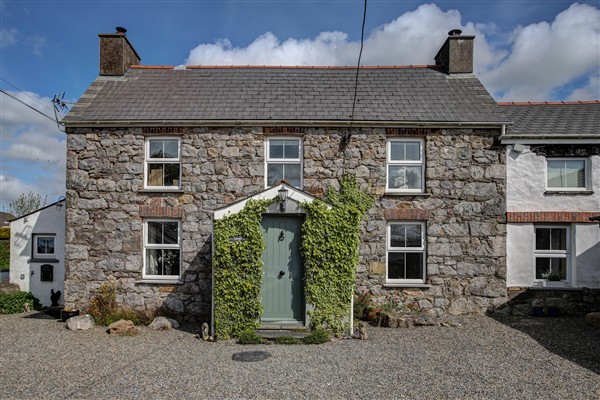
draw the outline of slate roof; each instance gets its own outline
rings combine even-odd
[[[593,101],[566,102],[514,103],[499,103],[502,107],[513,124],[506,128],[506,135],[515,137],[524,136],[549,137],[564,136],[576,138],[582,136],[600,136],[600,101]]]
[[[131,124],[155,121],[202,123],[213,121],[330,121],[348,121],[351,113],[356,69],[348,67],[191,67],[181,70],[170,67],[138,67],[131,67],[124,77],[98,77],[62,121],[68,126],[114,125],[126,120]],[[493,125],[507,121],[501,109],[476,77],[470,74],[466,76],[448,75],[433,66],[405,67],[363,67],[360,71],[355,121],[388,122],[400,122],[479,123]]]

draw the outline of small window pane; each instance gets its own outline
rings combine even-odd
[[[552,229],[550,230],[551,236],[551,250],[566,250],[566,229]]]
[[[406,247],[421,247],[422,243],[421,238],[421,225],[406,225]]]
[[[284,167],[284,180],[288,182],[292,186],[296,187],[300,187],[301,181],[301,166],[298,164],[285,164]]]
[[[165,178],[164,182],[161,186],[179,186],[180,168],[180,164],[164,164]]]
[[[165,140],[164,143],[164,152],[163,157],[166,158],[178,158],[178,141],[176,140]]]
[[[550,272],[559,274],[561,280],[567,280],[567,262],[566,258],[552,258],[548,257],[546,258],[536,258],[536,279],[547,279],[547,274]]]
[[[397,161],[401,161],[405,160],[405,143],[403,142],[392,141],[391,143],[390,141],[390,160]]]
[[[406,253],[406,279],[423,279],[423,270],[422,272],[423,264],[423,253]]]
[[[405,166],[389,165],[388,187],[392,189],[421,189],[421,166]]]
[[[397,248],[401,248],[406,247],[406,226],[399,224],[394,224],[390,226],[390,247]]]
[[[163,224],[160,222],[148,222],[147,225],[148,243],[151,244],[161,244],[163,243],[162,234]]]
[[[150,150],[150,154],[149,158],[163,158],[163,141],[159,140],[150,140],[149,143]]]
[[[288,159],[298,159],[299,157],[299,142],[296,140],[285,140],[284,143],[284,157]]]
[[[405,273],[404,269],[405,265],[405,253],[400,253],[388,252],[388,279],[405,279]]]
[[[163,243],[166,244],[177,244],[178,242],[178,222],[166,222],[162,223],[163,227]]]
[[[275,164],[269,163],[267,167],[267,186],[273,186],[280,182],[280,181],[284,179],[284,175],[283,173],[284,168],[283,164]]]
[[[163,177],[164,177],[164,164],[148,164],[148,183],[147,181],[148,186],[163,186],[164,181]]]
[[[36,246],[37,248],[37,254],[54,254],[54,238],[52,237],[38,237]]]
[[[159,258],[159,265],[162,265],[162,275],[180,275],[180,253],[179,249],[165,249],[161,250],[161,254]]]
[[[545,228],[537,228],[536,231],[536,249],[539,250],[550,250],[550,235],[551,229]]]
[[[582,160],[566,160],[565,163],[565,187],[577,188],[585,186],[585,177],[584,172],[585,162]]]
[[[409,142],[407,143],[406,144],[406,155],[405,160],[412,161],[419,161],[420,159],[420,143],[418,142]]]
[[[276,158],[280,159],[284,158],[284,141],[282,140],[270,140],[269,142],[270,148],[269,157],[272,158]]]

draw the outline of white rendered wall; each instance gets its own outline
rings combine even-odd
[[[597,224],[573,224],[576,232],[576,245],[575,253],[577,273],[577,286],[581,287],[600,288],[600,226]]]
[[[62,294],[59,303],[63,304],[64,286],[64,256],[65,224],[65,209],[63,201],[63,207],[59,210],[54,206],[48,207],[26,217],[11,222],[10,265],[10,281],[19,284],[21,291],[31,292],[45,306],[51,306],[50,294],[52,289],[60,290]],[[53,259],[58,259],[58,263],[39,261],[32,261],[33,254],[32,250],[34,234],[55,234],[55,254]],[[40,267],[44,264],[54,265],[52,282],[41,282],[40,277]]]
[[[528,145],[522,153],[513,152],[510,144],[507,148],[506,165],[507,191],[507,211],[519,212],[534,211],[600,211],[600,156],[589,157],[589,164],[591,175],[591,184],[590,189],[595,192],[590,195],[545,194],[546,190],[546,157],[538,155],[530,151]]]

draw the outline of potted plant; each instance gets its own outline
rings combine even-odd
[[[66,320],[72,317],[80,315],[79,314],[79,310],[74,309],[72,308],[66,307],[61,310],[61,318],[62,322],[66,322]]]
[[[560,287],[564,286],[564,284],[561,279],[561,274],[557,271],[552,270],[549,268],[548,270],[543,273],[542,274],[542,279],[545,279],[544,284],[544,286],[549,287]]]

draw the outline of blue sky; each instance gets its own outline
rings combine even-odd
[[[0,88],[52,116],[49,100],[63,90],[69,100],[75,101],[98,74],[98,33],[113,33],[116,26],[127,27],[128,36],[141,57],[143,65],[224,64],[352,65],[356,63],[363,1],[242,1],[172,1],[0,0]],[[476,35],[475,72],[498,101],[583,100],[600,99],[600,14],[598,1],[573,2],[556,0],[526,1],[440,1],[434,2],[369,0],[365,30],[364,65],[384,65],[430,64],[449,29],[460,28],[466,33]],[[22,192],[34,191],[48,196],[48,202],[54,201],[65,192],[64,176],[65,156],[64,135],[58,131],[55,124],[7,96],[0,93],[1,139],[0,210]]]

